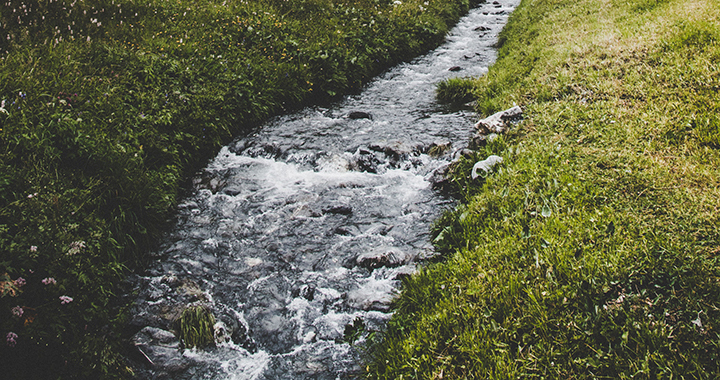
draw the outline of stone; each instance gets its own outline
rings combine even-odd
[[[472,30],[477,31],[488,31],[492,29],[486,26],[480,26],[475,28]]]
[[[172,332],[149,326],[146,326],[131,338],[131,342],[152,367],[153,369],[172,373],[186,369],[190,364],[187,358],[184,357],[180,348],[180,342]]]
[[[393,247],[381,247],[370,252],[363,253],[356,258],[357,265],[370,269],[373,269],[381,267],[396,267],[405,264],[410,261],[410,257],[405,252]]]
[[[433,143],[428,150],[428,155],[432,157],[440,157],[452,149],[452,143],[450,142],[445,142],[443,143]]]
[[[450,167],[451,163],[445,163],[428,174],[424,179],[431,183],[433,189],[437,189],[441,188],[446,185],[448,181],[447,177],[447,173]]]
[[[462,71],[462,67],[458,66],[454,66],[448,69],[448,70],[452,72]]]
[[[372,120],[372,115],[369,113],[361,111],[354,111],[348,114],[348,118],[353,120],[360,119],[368,119]]]
[[[361,171],[359,172],[377,173],[380,161],[375,155],[372,151],[363,148],[359,148],[353,155],[352,160],[349,165],[352,170]]]
[[[336,205],[338,206],[330,206],[326,208],[323,208],[323,213],[328,214],[333,214],[350,215],[353,213],[352,208],[348,206],[340,205]]]
[[[481,170],[488,174],[491,169],[498,164],[503,162],[503,158],[496,155],[492,155],[485,159],[486,160],[479,161],[473,166],[471,174],[472,178],[475,179],[479,176],[478,170]]]
[[[520,119],[523,113],[519,105],[506,110],[498,112],[486,118],[479,121],[475,126],[479,133],[486,135],[492,133],[502,133],[506,131],[509,125],[509,122]]]
[[[486,135],[481,133],[476,133],[471,139],[469,146],[473,149],[477,149],[486,145],[490,142],[497,138],[498,134],[496,133],[491,133]]]

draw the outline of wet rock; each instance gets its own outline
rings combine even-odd
[[[452,163],[445,163],[439,167],[434,170],[425,177],[425,180],[431,183],[432,188],[438,190],[449,184],[449,179],[448,181],[447,174]]]
[[[486,26],[480,26],[475,28],[472,30],[477,31],[488,31],[492,29]]]
[[[431,144],[429,149],[428,150],[428,154],[432,157],[440,157],[452,149],[452,143],[450,142],[445,142],[443,143],[433,143]]]
[[[456,160],[460,159],[461,157],[469,159],[469,158],[473,157],[474,153],[471,149],[462,149],[458,151],[456,151],[453,155],[453,159]]]
[[[370,269],[373,269],[381,267],[396,267],[405,264],[411,260],[410,256],[396,248],[390,247],[382,247],[369,252],[363,253],[356,258],[356,262],[359,266]]]
[[[223,193],[230,196],[235,196],[239,195],[242,191],[240,187],[241,186],[231,186],[222,191],[224,192]]]
[[[367,235],[371,235],[378,234],[376,235],[386,236],[394,227],[394,225],[390,225],[379,223],[370,226],[365,232]]]
[[[479,133],[486,135],[492,133],[502,133],[507,130],[510,121],[516,120],[522,117],[522,109],[518,106],[516,106],[506,110],[498,112],[486,118],[479,121],[475,126]]]
[[[461,71],[462,69],[462,67],[458,66],[454,66],[450,68],[447,70],[453,72]]]
[[[353,111],[348,114],[348,118],[353,120],[360,119],[372,119],[372,115],[369,113],[361,111]]]
[[[355,226],[338,226],[334,231],[335,234],[346,236],[356,236],[360,234],[360,233],[359,229]]]
[[[179,341],[172,332],[153,327],[147,326],[132,337],[131,342],[136,348],[139,354],[146,359],[148,364],[155,370],[173,373],[185,370],[190,364],[189,360],[182,355]]]
[[[397,268],[394,275],[394,279],[401,280],[405,278],[409,277],[417,271],[416,266],[412,264],[408,265],[405,265]]]
[[[326,214],[334,214],[347,215],[351,215],[353,212],[351,207],[343,205],[339,205],[335,206],[332,206],[325,208],[322,209],[323,213]]]
[[[362,172],[374,173],[378,173],[378,165],[382,162],[374,155],[372,151],[362,148],[358,148],[354,154],[351,162],[350,163],[350,169]]]

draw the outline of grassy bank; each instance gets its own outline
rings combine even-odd
[[[720,134],[720,3],[714,0],[524,0],[502,33],[499,59],[485,77],[448,86],[461,90],[471,83],[481,116],[519,104],[525,111],[525,119],[505,135],[477,151],[474,158],[460,162],[452,176],[463,203],[439,219],[433,235],[436,246],[444,255],[443,262],[432,264],[406,282],[384,341],[376,346],[367,367],[369,378],[397,379],[520,378],[717,378],[720,374]],[[505,162],[486,179],[470,180],[471,165],[491,154],[501,155]]]
[[[141,268],[145,254],[166,227],[183,180],[215,154],[218,148],[236,135],[245,133],[269,116],[303,104],[325,101],[343,93],[356,91],[368,79],[390,65],[410,58],[440,42],[448,28],[469,8],[469,1],[409,0],[347,0],[166,1],[160,0],[66,0],[45,1],[5,0],[0,5],[0,284],[3,293],[0,299],[0,366],[4,376],[19,378],[74,378],[125,377],[131,375],[120,354],[123,306],[119,299],[122,280],[129,270]]]

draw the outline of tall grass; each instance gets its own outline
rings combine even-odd
[[[442,262],[430,265],[406,282],[387,331],[371,350],[366,377],[387,379],[626,378],[715,378],[719,377],[720,279],[720,159],[717,116],[720,105],[720,8],[715,0],[657,1],[524,0],[502,33],[499,59],[485,77],[464,82],[473,86],[481,116],[518,104],[525,109],[525,119],[513,130],[459,163],[452,178],[464,202],[438,220],[433,234],[436,247],[445,254]],[[471,180],[471,165],[491,154],[502,155],[505,164],[485,179]]]
[[[361,89],[362,84],[385,67],[418,54],[440,42],[448,28],[470,5],[468,1],[413,0],[397,2],[385,0],[198,1],[178,0],[3,0],[0,4],[0,273],[0,334],[7,340],[0,345],[0,367],[5,375],[17,378],[72,378],[126,377],[131,374],[121,355],[123,318],[122,281],[129,270],[141,269],[146,254],[166,226],[183,181],[234,136],[244,133],[272,114]]]

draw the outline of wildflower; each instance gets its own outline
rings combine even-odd
[[[37,246],[33,246],[35,245],[31,246],[30,246],[29,250],[32,252],[37,252]]]
[[[73,298],[69,297],[70,296],[68,296],[64,295],[59,297],[60,301],[61,299],[61,304],[67,304],[71,302],[73,302]]]
[[[82,249],[85,248],[85,242],[83,241],[75,241],[70,244],[70,247],[67,253],[67,255],[71,256],[81,252]]]
[[[14,282],[15,286],[20,287],[24,286],[26,284],[26,280],[24,278],[20,277],[18,277]]]
[[[16,340],[18,337],[18,335],[13,332],[8,332],[8,334],[6,336],[6,341],[8,346],[11,347],[15,347],[16,343],[17,343]]]
[[[16,306],[11,309],[13,316],[20,318],[24,313],[24,309],[20,306]]]
[[[9,115],[8,111],[5,108],[5,102],[7,102],[3,99],[4,100],[0,101],[0,112],[5,113],[7,115]]]
[[[43,279],[42,282],[44,285],[53,285],[57,284],[57,282],[53,277],[50,277]]]
[[[37,196],[39,194],[37,193],[32,193],[34,194],[30,194],[26,197],[29,199],[30,199]]]

